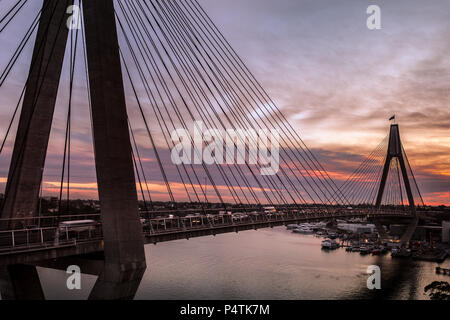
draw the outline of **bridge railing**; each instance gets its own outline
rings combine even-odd
[[[49,247],[54,246],[59,246],[67,244],[75,244],[79,242],[100,239],[102,239],[102,229],[100,224],[92,227],[80,229],[68,227],[51,227],[4,231],[0,231],[0,253],[3,251],[28,249],[45,246]]]
[[[374,217],[379,216],[388,216],[397,217],[395,216],[402,217],[411,217],[412,215],[411,211],[407,210],[403,211],[404,210],[384,209],[373,209],[369,211],[369,215]]]
[[[101,216],[99,212],[98,214],[79,214],[75,215],[47,216],[40,216],[28,218],[18,218],[4,219],[0,219],[0,231],[3,230],[17,229],[18,230],[29,228],[31,227],[36,228],[47,228],[56,227],[60,221],[65,221],[88,220],[94,220],[99,221]]]
[[[286,223],[297,221],[320,220],[364,215],[364,212],[360,210],[347,211],[339,210],[328,211],[320,210],[310,210],[306,211],[266,212],[241,213],[214,215],[210,214],[204,215],[195,215],[182,217],[160,218],[151,219],[141,218],[143,232],[146,236],[150,236],[165,233],[214,228],[219,228],[225,226],[257,225],[261,223],[279,222]],[[75,244],[78,242],[89,241],[95,239],[102,239],[102,233],[101,222],[91,224],[75,224],[71,226],[32,227],[0,231],[0,252],[18,250],[44,246],[49,247],[67,244]],[[80,219],[80,216],[71,216],[70,219],[64,219],[64,222]],[[92,221],[95,216],[99,217],[99,215],[82,216],[82,218],[90,217]]]
[[[185,230],[195,230],[227,226],[253,224],[268,222],[291,221],[300,220],[329,219],[349,216],[360,216],[364,214],[359,211],[347,212],[340,211],[332,212],[324,212],[323,210],[314,212],[291,212],[257,213],[236,213],[232,215],[228,214],[220,215],[202,215],[182,217],[145,219],[143,224],[144,232],[148,236],[164,233],[173,232],[177,232]]]
[[[200,216],[207,217],[212,216],[216,217],[229,216],[228,212],[235,214],[242,214],[256,216],[267,215],[269,216],[276,213],[269,213],[249,207],[240,210],[237,208],[216,208],[206,209],[204,213],[202,210],[190,209],[163,210],[147,211],[140,211],[140,216],[146,220],[171,219],[167,217],[170,214],[176,217],[185,218]],[[0,231],[13,229],[18,230],[25,229],[30,227],[39,228],[56,227],[61,221],[90,220],[101,221],[101,213],[95,213],[93,214],[69,214],[58,216],[41,216],[25,218],[0,219]],[[331,213],[336,213],[339,209],[331,209],[327,210],[323,208],[305,207],[300,210],[290,208],[284,209],[278,209],[275,218],[283,214],[300,215],[322,214],[326,212]],[[166,218],[152,218],[159,215],[166,216]],[[224,214],[219,212],[227,212]],[[189,222],[187,218],[185,222]]]

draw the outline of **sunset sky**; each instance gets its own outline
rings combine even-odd
[[[401,130],[403,144],[427,204],[450,204],[450,2],[446,0],[417,1],[409,0],[384,1],[284,0],[199,0],[233,47],[331,175],[340,184],[377,145],[388,133],[390,116],[395,114]],[[96,198],[96,183],[86,90],[82,71],[76,77],[72,159],[73,173],[72,198]],[[63,74],[44,177],[46,194],[56,194],[58,190],[65,122],[68,70],[66,63]],[[6,128],[27,75],[32,46],[28,45],[5,85],[0,88],[0,139],[5,135]],[[0,34],[0,69],[4,68],[26,29],[23,23],[15,23]],[[369,30],[366,26],[366,7],[376,3],[381,9],[382,30]],[[5,185],[13,142],[11,136],[4,151],[0,156],[0,193]],[[138,133],[139,143],[143,147],[144,164],[151,178],[156,161],[149,155],[149,146]],[[28,26],[41,5],[41,1],[31,1],[19,17]],[[150,189],[158,200],[166,198],[163,180],[154,178],[151,182]],[[175,193],[182,193],[183,186],[175,180],[173,186]],[[0,14],[11,5],[11,1],[1,1]],[[168,158],[168,152],[162,151],[163,156]],[[12,131],[15,136],[16,124]],[[137,114],[130,112],[131,118]]]

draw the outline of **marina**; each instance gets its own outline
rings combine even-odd
[[[286,230],[299,234],[313,234],[317,237],[324,238],[321,244],[321,248],[327,250],[332,250],[343,247],[346,252],[358,253],[363,256],[364,255],[381,256],[389,253],[392,258],[410,258],[417,260],[442,263],[446,260],[450,246],[440,243],[434,245],[433,241],[429,242],[425,241],[412,241],[406,245],[395,240],[385,241],[382,240],[373,224],[369,224],[359,218],[352,218],[347,220],[336,219],[325,222],[313,223],[291,224],[286,226]]]

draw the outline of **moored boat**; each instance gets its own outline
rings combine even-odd
[[[381,255],[382,252],[381,251],[379,248],[376,248],[372,250],[371,254],[374,255]]]
[[[300,226],[300,227],[293,229],[294,234],[295,233],[304,234],[312,234],[314,231],[310,228],[306,226]]]
[[[328,237],[331,239],[335,239],[339,236],[334,232],[328,232]]]
[[[403,258],[410,257],[412,254],[410,249],[402,248],[392,248],[391,252],[391,256],[394,257],[398,257]]]
[[[372,252],[372,248],[369,246],[361,246],[360,249],[360,253],[361,255],[365,255],[370,253]]]
[[[324,241],[323,239],[321,246],[322,244],[322,249],[333,250],[331,249],[336,249],[340,246],[339,245],[335,240],[331,239],[325,239]]]

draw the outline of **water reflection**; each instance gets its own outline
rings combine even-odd
[[[0,292],[3,300],[42,300],[46,298],[51,299],[78,299],[101,300],[133,300],[137,291],[146,269],[143,267],[125,271],[117,264],[105,264],[104,260],[100,260],[96,257],[78,256],[46,261],[39,264],[47,267],[39,269],[39,274],[35,266],[27,265],[11,265],[7,267],[0,267]],[[91,278],[86,278],[86,274],[80,274],[79,271],[92,274]],[[47,288],[45,296],[43,291],[43,287]],[[75,274],[73,270],[77,270]]]
[[[398,259],[392,259],[390,255],[380,256],[362,256],[358,253],[347,252],[343,249],[326,252],[320,249],[321,239],[308,235],[293,234],[282,227],[278,228],[227,234],[222,235],[169,242],[146,246],[147,267],[134,299],[322,299],[426,299],[422,289],[434,280],[449,281],[448,276],[434,274],[435,263]],[[98,277],[87,275],[82,275],[82,290],[69,291],[66,287],[67,274],[62,271],[38,268],[46,299],[88,299]],[[367,290],[366,281],[369,276],[366,272],[368,265],[377,265],[381,267],[382,290]],[[442,267],[450,267],[448,260]],[[132,287],[136,288],[136,281]]]

